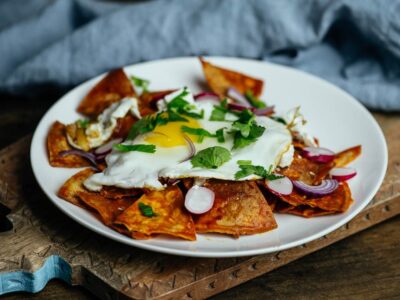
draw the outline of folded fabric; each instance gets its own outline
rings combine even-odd
[[[45,0],[25,1],[3,0],[0,5],[0,92],[39,96],[46,90],[42,87],[51,86],[61,92],[87,79],[116,67],[143,61],[169,57],[199,55],[213,55],[243,57],[272,61],[304,70],[324,78],[345,89],[370,108],[388,111],[400,111],[400,1],[350,0],[323,1],[293,0],[166,0],[134,2],[103,2],[91,0]]]

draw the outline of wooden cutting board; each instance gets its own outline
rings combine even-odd
[[[400,213],[400,119],[396,117],[377,115],[377,119],[384,131],[389,146],[389,166],[384,182],[371,203],[353,220],[332,233],[312,242],[284,251],[258,256],[238,258],[214,259],[179,257],[151,252],[124,245],[98,235],[81,226],[67,217],[52,204],[41,191],[36,183],[31,170],[29,160],[30,136],[0,151],[0,202],[10,208],[12,212],[7,215],[13,226],[11,230],[0,233],[0,295],[16,291],[39,292],[51,278],[59,278],[70,284],[83,286],[102,299],[202,299],[218,293],[279,267]],[[7,227],[8,222],[0,220],[0,227]],[[0,207],[0,216],[8,211]]]

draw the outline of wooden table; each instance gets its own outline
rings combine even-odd
[[[375,299],[400,298],[400,215],[381,224],[310,255],[288,265],[218,295],[213,299],[263,299],[267,298],[298,299],[328,298],[363,299]],[[0,148],[5,146],[32,132],[40,118],[52,103],[52,99],[24,99],[0,95],[2,106],[0,113]],[[94,297],[82,288],[76,287],[71,287],[60,281],[51,281],[41,293],[35,294],[8,294],[1,299],[93,299]],[[394,118],[400,118],[400,114],[386,114],[376,113],[376,117],[382,120]]]

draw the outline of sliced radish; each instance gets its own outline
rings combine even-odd
[[[324,196],[330,194],[338,188],[339,184],[337,180],[331,179],[325,179],[327,180],[322,180],[321,184],[317,186],[315,186],[309,185],[301,181],[293,181],[294,186],[298,191],[303,193],[309,196],[315,197],[319,197]]]
[[[210,100],[215,102],[218,103],[220,102],[220,99],[218,95],[214,93],[210,92],[200,92],[194,96],[194,99],[197,101],[203,101]]]
[[[339,167],[341,168],[333,168],[329,173],[333,179],[335,179],[339,181],[345,181],[350,179],[354,177],[357,173],[355,169],[351,168],[343,167]]]
[[[322,163],[326,163],[332,161],[335,157],[335,153],[332,151],[328,149],[319,147],[304,147],[303,152],[304,156],[313,161],[314,161]]]
[[[194,185],[187,193],[185,199],[185,206],[188,211],[193,214],[202,214],[208,212],[212,208],[214,203],[215,195],[213,191],[205,187]]]
[[[101,146],[95,149],[94,152],[95,155],[102,155],[107,154],[111,151],[114,144],[118,144],[122,142],[124,140],[121,138],[116,138]]]
[[[287,177],[284,177],[279,179],[273,180],[270,181],[266,180],[266,184],[269,190],[270,189],[274,194],[283,195],[289,195],[292,193],[293,189],[293,184],[291,180]]]

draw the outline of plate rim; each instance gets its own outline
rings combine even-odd
[[[356,209],[350,214],[335,223],[316,233],[304,238],[291,242],[266,248],[260,248],[249,250],[243,250],[220,252],[213,250],[206,252],[202,250],[190,250],[172,249],[157,245],[142,243],[138,240],[132,239],[129,244],[120,233],[114,232],[113,234],[103,231],[94,224],[87,222],[76,216],[70,211],[63,208],[60,203],[52,199],[53,195],[50,194],[39,179],[39,171],[34,162],[35,148],[38,143],[47,142],[40,139],[39,132],[48,113],[63,99],[85,84],[87,84],[92,81],[96,82],[109,72],[104,72],[77,85],[59,98],[49,107],[41,118],[36,127],[33,135],[30,147],[30,164],[36,181],[44,193],[51,202],[66,215],[81,225],[103,236],[123,244],[151,251],[180,256],[212,258],[235,257],[258,255],[281,251],[305,244],[322,237],[334,231],[348,222],[361,212],[371,201],[378,191],[382,184],[387,171],[388,163],[388,150],[385,137],[381,128],[373,116],[362,104],[346,91],[330,82],[314,75],[298,69],[266,61],[246,58],[221,56],[204,56],[204,58],[212,60],[216,59],[240,61],[265,64],[298,74],[298,75],[307,77],[329,87],[334,89],[350,100],[364,115],[377,131],[384,155],[383,159],[384,167],[378,176],[378,180],[368,198]],[[182,57],[174,57],[154,60],[127,65],[120,67],[123,69],[161,62],[168,62],[197,59],[197,56],[186,56]],[[78,170],[83,168],[72,168]]]

